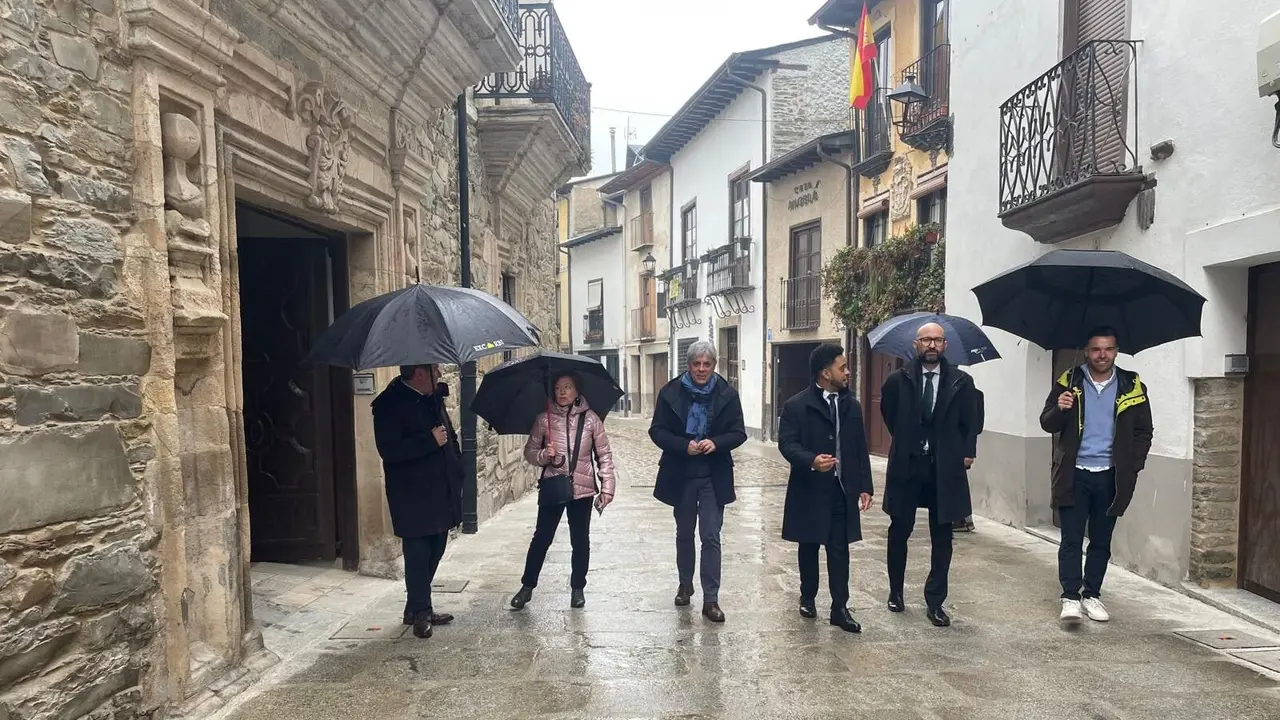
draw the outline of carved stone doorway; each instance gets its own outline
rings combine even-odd
[[[288,217],[242,203],[236,203],[246,455],[252,560],[290,563],[341,559],[344,569],[355,570],[359,568],[353,405],[351,372],[344,369],[310,365],[302,362],[320,334],[348,306],[346,239]]]

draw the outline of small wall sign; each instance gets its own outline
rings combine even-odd
[[[793,198],[788,201],[788,211],[792,211],[812,204],[817,202],[819,197],[818,191],[820,184],[820,180],[816,181],[809,181],[795,185],[793,189]]]
[[[353,394],[358,396],[363,395],[376,395],[376,390],[375,381],[373,373],[355,373],[352,375],[353,387]]]

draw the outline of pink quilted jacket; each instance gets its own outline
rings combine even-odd
[[[572,474],[574,487],[574,500],[596,495],[596,474],[593,469],[591,449],[595,450],[601,484],[600,492],[612,495],[615,491],[615,471],[609,440],[602,420],[585,403],[569,407],[568,413],[553,405],[550,415],[550,429],[556,444],[556,453],[563,456],[562,462],[567,463],[576,434],[578,414],[584,414],[584,423],[577,465]],[[547,433],[547,413],[539,413],[524,450],[524,458],[534,466],[545,467],[547,476],[566,472],[563,468],[551,467],[544,446]]]

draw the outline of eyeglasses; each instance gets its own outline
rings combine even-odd
[[[940,346],[945,343],[945,338],[937,337],[927,337],[925,338],[917,338],[917,342],[923,345],[935,345]]]

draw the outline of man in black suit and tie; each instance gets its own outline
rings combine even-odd
[[[933,322],[919,327],[915,344],[917,359],[890,374],[881,390],[881,413],[892,438],[883,501],[884,511],[891,517],[887,556],[889,588],[888,609],[893,612],[905,611],[903,595],[909,538],[914,528],[917,508],[927,508],[931,543],[931,566],[924,590],[928,620],[937,627],[949,626],[952,621],[942,606],[947,594],[949,569],[952,557],[953,525],[972,514],[967,472],[976,454],[975,388],[971,377],[942,357],[946,347],[944,328]]]
[[[862,540],[859,512],[870,508],[873,492],[870,462],[860,405],[848,389],[849,375],[847,359],[840,345],[822,344],[811,353],[810,364],[814,385],[790,398],[784,405],[779,425],[779,450],[791,467],[785,503],[782,538],[799,544],[798,561],[801,580],[799,613],[805,618],[816,618],[819,547],[825,545],[831,602],[829,623],[849,632],[858,633],[861,629],[846,606],[849,598],[849,544]]]

